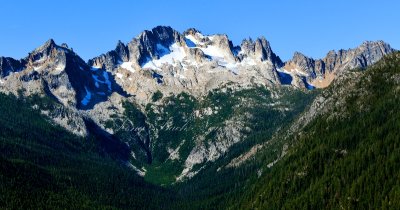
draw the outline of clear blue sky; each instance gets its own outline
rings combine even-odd
[[[54,38],[58,44],[65,42],[86,60],[115,48],[117,41],[121,40],[126,43],[145,29],[150,29],[158,25],[169,25],[181,32],[190,27],[195,27],[205,34],[226,33],[233,41],[235,45],[239,45],[243,38],[265,36],[270,42],[274,51],[284,60],[291,58],[295,50],[315,58],[323,57],[331,49],[351,48],[357,46],[365,40],[383,40],[391,44],[395,49],[400,49],[400,0],[335,0],[329,1],[317,0],[282,0],[278,1],[254,0],[232,1],[224,0],[174,0],[157,0],[147,1],[117,0],[110,1],[104,0],[37,0],[33,1],[17,0],[1,0],[0,7],[1,30],[0,35],[0,56],[6,56],[21,58],[50,38]]]

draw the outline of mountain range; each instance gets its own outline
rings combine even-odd
[[[331,153],[341,158],[356,150],[348,142],[336,143],[337,136],[329,135],[344,128],[338,124],[347,119],[350,127],[355,123],[366,130],[365,125],[355,117],[359,110],[376,110],[364,99],[370,97],[372,103],[390,93],[375,94],[383,84],[397,101],[398,83],[398,74],[396,70],[381,72],[398,62],[398,52],[383,41],[366,41],[354,49],[329,51],[324,58],[316,59],[308,57],[299,52],[295,52],[292,59],[283,62],[273,51],[270,44],[264,37],[244,39],[238,47],[224,34],[206,35],[193,28],[181,33],[168,26],[157,26],[150,31],[146,30],[127,43],[118,42],[115,49],[91,59],[86,62],[66,44],[57,45],[52,38],[20,60],[8,57],[0,57],[0,91],[9,110],[13,101],[19,101],[23,113],[33,111],[41,126],[28,125],[35,129],[47,128],[65,133],[66,138],[59,145],[68,145],[68,138],[73,139],[70,146],[62,146],[66,151],[51,152],[58,155],[70,154],[86,149],[73,149],[80,139],[97,148],[82,159],[83,163],[92,158],[98,168],[103,168],[102,159],[106,156],[107,167],[114,167],[119,177],[129,176],[125,180],[143,180],[133,184],[141,189],[143,183],[151,195],[153,189],[177,191],[178,197],[168,197],[168,193],[160,195],[160,200],[180,200],[162,208],[190,208],[192,202],[199,204],[193,208],[201,208],[202,201],[209,208],[225,207],[236,208],[290,208],[291,203],[281,203],[267,207],[264,202],[270,201],[266,193],[284,200],[283,191],[267,191],[270,187],[267,178],[271,179],[271,183],[284,175],[290,180],[288,172],[283,170],[284,166],[292,167],[300,178],[311,176],[317,181],[321,174],[311,172],[311,168],[324,173],[313,165],[291,165],[290,159],[296,157],[303,160],[295,151],[320,151],[304,142],[308,137],[312,143],[335,145]],[[280,187],[292,192],[287,199],[299,192],[307,193],[291,186]],[[241,194],[245,194],[240,204],[232,200]],[[12,141],[3,143],[2,149],[11,148]],[[330,153],[323,150],[322,161],[329,158]],[[325,129],[330,143],[322,141]],[[19,116],[17,126],[23,126],[23,116]],[[116,208],[125,208],[123,204],[109,204]],[[346,140],[350,135],[347,130],[342,138]],[[338,206],[330,201],[322,205]],[[10,164],[4,155],[4,165]],[[385,134],[395,135],[391,129]],[[354,142],[362,137],[354,135]],[[260,187],[256,183],[265,184],[266,188]],[[32,160],[41,167],[41,161]],[[350,208],[355,203],[345,203]],[[130,177],[127,173],[135,174],[134,178]],[[11,128],[4,128],[7,134]],[[210,180],[215,176],[215,184]],[[318,202],[313,207],[321,206]],[[255,192],[259,197],[253,198]],[[301,190],[302,182],[298,183]],[[17,156],[13,160],[22,158]]]
[[[10,84],[15,76],[17,80],[27,81],[38,77],[57,76],[54,80],[61,81],[64,73],[68,78],[56,85],[49,85],[50,92],[61,102],[66,105],[70,103],[79,109],[90,109],[96,104],[106,100],[112,92],[134,95],[141,104],[147,104],[154,92],[160,91],[165,95],[186,91],[191,94],[198,96],[227,83],[232,82],[243,86],[256,84],[269,85],[291,85],[301,88],[327,87],[336,76],[346,69],[364,68],[374,63],[393,50],[390,46],[382,41],[372,42],[365,42],[354,49],[334,51],[329,51],[324,59],[312,59],[300,53],[296,52],[291,60],[284,62],[273,52],[269,42],[263,37],[255,39],[244,39],[240,46],[233,46],[227,35],[222,34],[210,35],[204,35],[196,29],[189,29],[181,34],[170,27],[158,26],[150,31],[146,30],[126,44],[119,41],[115,49],[85,62],[65,44],[58,46],[52,39],[30,53],[26,58],[19,60],[11,58],[1,57],[0,64],[1,77],[3,82],[10,80]],[[58,88],[66,88],[62,94],[56,92]],[[72,87],[75,94],[70,95],[66,94]],[[46,78],[47,83],[53,78]]]

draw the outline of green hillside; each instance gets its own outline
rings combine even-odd
[[[292,137],[298,140],[283,160],[276,165],[252,185],[251,190],[246,191],[240,202],[232,204],[232,208],[243,209],[400,209],[400,71],[400,54],[397,53],[387,57],[362,73],[354,74],[362,77],[349,81],[355,83],[356,89],[349,89],[338,94],[345,99],[345,103],[331,104],[333,112],[324,114],[313,121],[300,133]],[[325,90],[322,94],[329,95],[336,90],[336,85]]]
[[[31,108],[34,104],[42,106],[54,106],[53,102],[44,98],[34,97],[22,100],[15,97],[0,94],[0,209],[95,209],[134,208],[147,209],[161,208],[166,205],[165,200],[171,199],[172,195],[166,190],[146,183],[132,171],[102,152],[100,140],[93,137],[85,139],[74,136],[60,127],[52,125],[39,111]]]

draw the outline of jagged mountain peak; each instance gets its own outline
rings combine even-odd
[[[365,41],[355,48],[346,50],[342,49],[337,51],[330,50],[324,58],[320,59],[314,59],[306,56],[299,52],[295,52],[293,58],[285,63],[285,66],[282,68],[284,72],[288,73],[294,78],[295,86],[310,86],[320,88],[327,87],[339,73],[340,75],[348,69],[361,68],[365,68],[381,59],[383,56],[395,51],[389,45],[383,41]]]
[[[189,35],[196,35],[197,33],[202,34],[201,31],[195,28],[190,28],[183,32],[183,35],[186,35],[184,36]]]
[[[382,57],[386,54],[390,53],[394,51],[389,44],[381,40],[377,40],[379,41],[366,41],[361,44],[356,50],[359,55],[364,57],[364,62],[362,67],[366,67],[371,64],[377,62]]]
[[[48,54],[50,51],[58,47],[53,39],[50,39],[48,40],[42,45],[34,50],[33,51],[32,53],[38,53],[40,52]]]
[[[40,49],[49,48],[55,47],[57,46],[54,40],[54,39],[51,38],[45,42],[40,48],[39,46],[39,51]]]
[[[120,40],[118,40],[116,48],[125,47],[125,44]]]
[[[157,26],[150,31],[146,30],[140,34],[137,38],[138,39],[142,41],[144,43],[152,44],[157,43],[167,46],[171,45],[174,41],[181,41],[179,40],[180,36],[180,33],[169,26]]]
[[[280,58],[273,52],[270,44],[264,36],[260,36],[262,37],[259,37],[254,40],[252,38],[244,39],[241,44],[240,46],[241,52],[239,52],[239,58],[242,60],[247,57],[251,57],[259,61],[267,61],[271,62],[274,66],[278,67],[282,66],[282,62]]]
[[[256,42],[262,42],[267,44],[270,45],[270,44],[265,37],[266,36],[261,36],[256,38]]]
[[[379,41],[364,41],[359,45],[354,48],[345,49],[335,50],[331,50],[326,54],[325,58],[339,54],[341,54],[345,53],[349,51],[360,51],[364,52],[373,49],[377,49],[382,50],[384,54],[386,54],[392,52],[393,50],[390,45],[382,40],[377,40]],[[296,50],[293,54],[292,59],[286,62],[289,62],[300,58],[318,60],[316,59],[308,56]]]
[[[12,58],[8,57],[0,57],[0,78],[2,78],[8,76],[10,73],[15,72],[21,71],[23,69],[24,61],[22,60],[16,60]]]
[[[129,53],[128,46],[125,44],[120,40],[118,40],[117,44],[114,50],[109,51],[106,53],[92,59],[88,59],[88,65],[93,67],[96,68],[103,68],[112,71],[115,66],[121,63],[130,61],[129,60]]]
[[[114,80],[114,75],[101,68],[95,68],[91,67],[65,44],[58,46],[52,38],[41,46],[32,51],[27,57],[19,61],[8,58],[0,59],[0,72],[2,76],[8,76],[4,82],[9,92],[15,92],[22,88],[29,89],[28,95],[32,93],[38,93],[47,95],[65,105],[80,109],[87,109],[91,108],[98,103],[106,100],[113,92],[124,93]],[[127,46],[119,44],[116,50],[122,55]],[[10,72],[19,73],[10,76]]]
[[[111,51],[89,61],[90,65],[98,67],[104,66],[111,71],[116,68],[121,67],[121,63],[125,63],[122,67],[132,72],[145,68],[149,68],[155,70],[160,70],[169,66],[177,64],[181,66],[185,66],[189,63],[194,64],[205,64],[207,60],[213,62],[222,67],[228,68],[228,70],[233,70],[227,66],[237,66],[246,56],[250,59],[254,59],[254,62],[261,61],[259,62],[269,61],[275,65],[280,66],[282,62],[272,51],[269,43],[263,36],[252,42],[255,48],[248,51],[243,51],[241,56],[238,56],[242,46],[234,46],[232,42],[226,34],[203,35],[200,31],[194,28],[190,28],[181,33],[169,26],[158,26],[152,29],[144,31],[131,41],[126,46],[122,43],[118,43],[117,47],[113,52]],[[257,56],[249,55],[245,53],[257,54]]]
[[[28,56],[27,59],[29,63],[40,62],[44,61],[46,59],[50,59],[51,57],[55,57],[59,56],[57,54],[73,53],[72,49],[70,49],[66,43],[64,43],[60,46],[56,44],[56,43],[53,39],[49,39],[41,46],[32,51]]]
[[[63,48],[65,48],[71,50],[73,49],[71,47],[70,49],[67,43],[62,43],[61,46]]]
[[[382,40],[373,41],[367,40],[368,41],[364,41],[359,45],[354,48],[345,49],[341,49],[337,51],[336,50],[332,50],[328,51],[327,56],[328,57],[337,54],[341,54],[352,51],[359,53],[359,54],[367,52],[373,50],[377,50],[384,54],[387,54],[393,51],[393,49],[389,44]]]
[[[243,39],[241,45],[245,44],[249,45],[247,44],[264,43],[267,45],[271,45],[270,44],[264,36],[259,36],[261,37],[256,37],[258,38],[254,39],[251,37],[250,37]]]
[[[382,40],[370,41],[366,40],[368,41],[364,41],[361,45],[362,46],[378,46],[376,45],[382,46],[386,46],[390,47],[390,45]]]
[[[51,51],[56,50],[63,51],[67,53],[72,51],[68,46],[66,43],[62,43],[61,45],[57,45],[55,41],[51,38],[52,39],[47,40],[44,44],[32,51],[31,54],[43,53],[49,55]]]
[[[272,51],[268,41],[264,38],[260,38],[257,42],[259,47],[258,57],[247,55],[248,53],[243,51],[240,56],[238,55],[241,50],[241,46],[233,46],[232,42],[226,34],[202,35],[199,30],[192,28],[180,33],[176,30],[168,26],[158,26],[150,30],[145,30],[125,45],[119,41],[115,49],[90,60],[88,65],[98,68],[104,68],[118,75],[117,81],[122,86],[130,90],[138,91],[138,87],[143,88],[144,81],[146,81],[146,90],[146,98],[158,89],[163,89],[164,86],[178,91],[189,88],[202,89],[207,80],[216,80],[208,89],[232,79],[226,79],[240,74],[247,78],[250,75],[261,73],[258,77],[261,83],[273,81],[277,81],[273,68],[280,65],[281,61]],[[252,72],[246,72],[251,65]],[[130,92],[132,94],[136,96],[137,92]],[[240,79],[237,76],[234,80]],[[149,74],[154,76],[149,78]],[[266,78],[263,82],[261,78]]]
[[[293,59],[301,57],[304,57],[309,58],[307,56],[302,53],[298,51],[295,51],[293,54],[292,60]]]

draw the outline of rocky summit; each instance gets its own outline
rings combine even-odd
[[[274,53],[270,44],[264,37],[243,40],[239,46],[235,46],[226,34],[205,35],[193,27],[181,33],[170,27],[160,26],[146,30],[127,43],[118,42],[115,49],[84,62],[67,44],[58,45],[51,39],[33,51],[25,58],[18,60],[6,57],[0,57],[0,91],[24,97],[38,96],[50,99],[52,105],[40,106],[41,113],[49,117],[52,121],[79,136],[95,135],[121,143],[112,153],[129,152],[122,158],[118,156],[123,163],[151,181],[157,183],[168,184],[192,178],[208,165],[224,157],[230,162],[219,165],[218,172],[239,165],[259,149],[269,146],[256,141],[252,133],[259,132],[272,138],[272,134],[282,130],[287,122],[293,120],[306,106],[313,96],[312,89],[328,87],[335,79],[347,74],[357,68],[362,70],[378,61],[395,50],[382,41],[372,42],[368,41],[353,49],[328,52],[325,58],[315,59],[296,52],[291,60],[284,62]],[[252,148],[247,155],[241,151],[240,156],[229,156],[231,150],[240,150],[239,144],[245,144],[247,148]],[[285,153],[287,145],[277,145],[278,157]],[[166,174],[163,179],[156,178],[159,173]],[[107,144],[107,151],[114,147]],[[38,108],[41,103],[37,103],[32,106]],[[295,100],[301,95],[304,100]]]

